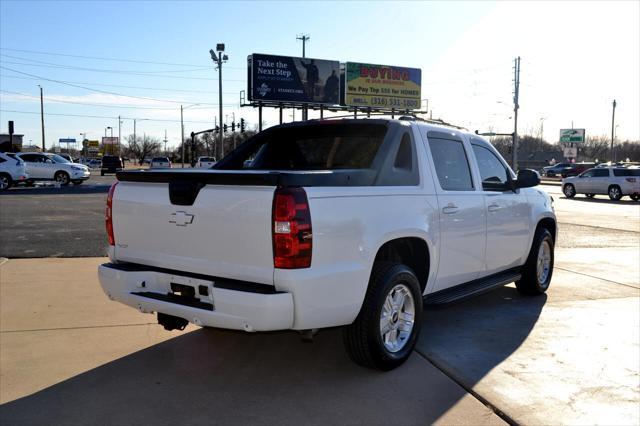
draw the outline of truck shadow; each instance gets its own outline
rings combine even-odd
[[[622,199],[618,200],[612,200],[605,196],[600,196],[604,198],[597,198],[597,196],[591,199],[583,196],[577,196],[570,199],[565,196],[561,196],[564,199],[581,202],[601,204],[611,204],[634,205],[640,205],[638,202],[631,199],[626,196]]]
[[[0,418],[3,424],[167,424],[250,424],[256,425],[293,424],[366,424],[432,424],[458,404],[467,393],[415,352],[401,368],[385,373],[359,367],[350,361],[342,347],[341,330],[335,329],[321,330],[313,343],[302,343],[296,332],[251,334],[209,329],[199,329],[110,362],[35,393],[0,406]],[[471,301],[443,309],[427,311],[418,350],[446,370],[451,367],[463,370],[470,381],[476,381],[507,357],[527,338],[546,299],[542,297],[524,300],[517,297],[514,289],[505,288]]]

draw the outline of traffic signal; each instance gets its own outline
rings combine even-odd
[[[215,126],[214,132],[217,134],[218,134],[220,130],[219,126]]]
[[[236,126],[234,121],[233,120],[231,126],[232,132],[235,132],[235,128]]]
[[[240,130],[243,134],[245,131],[245,120],[242,118],[241,117],[240,124]]]
[[[226,133],[228,132],[228,128],[227,124],[224,124],[223,127],[223,132]]]

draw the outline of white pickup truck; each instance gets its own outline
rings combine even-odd
[[[522,169],[516,176],[491,144],[476,135],[454,128],[407,119],[321,120],[275,126],[248,140],[209,170],[120,171],[108,195],[106,217],[110,262],[99,266],[99,280],[108,297],[147,313],[158,313],[158,322],[167,329],[182,329],[188,324],[251,331],[296,329],[308,336],[320,328],[343,326],[345,347],[353,360],[362,365],[389,371],[408,359],[421,329],[423,305],[448,303],[513,282],[522,293],[534,295],[545,292],[551,281],[557,226],[550,195],[532,187],[540,183],[537,172]]]

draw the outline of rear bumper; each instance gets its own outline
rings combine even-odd
[[[249,287],[240,290],[220,287],[226,285],[213,277],[197,277],[176,275],[170,271],[132,269],[118,264],[107,263],[100,266],[98,273],[101,286],[109,298],[135,308],[144,313],[159,312],[183,318],[196,325],[250,331],[266,331],[292,329],[294,315],[293,298],[290,293],[279,293],[274,291],[267,294]],[[170,296],[172,283],[195,288],[196,298],[187,300]]]

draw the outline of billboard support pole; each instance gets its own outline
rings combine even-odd
[[[324,109],[322,104],[320,107],[320,119],[321,119],[325,118],[323,116]]]
[[[392,119],[396,118],[395,117],[395,109],[393,108],[392,107],[391,114]]]
[[[259,118],[258,129],[260,133],[262,130],[262,105],[261,101],[258,105]]]
[[[279,105],[279,124],[282,124],[283,120],[283,107],[281,102]]]
[[[369,106],[367,109],[367,118],[370,118],[371,109]]]
[[[354,119],[358,118],[357,117],[357,108],[358,107],[354,108]]]

